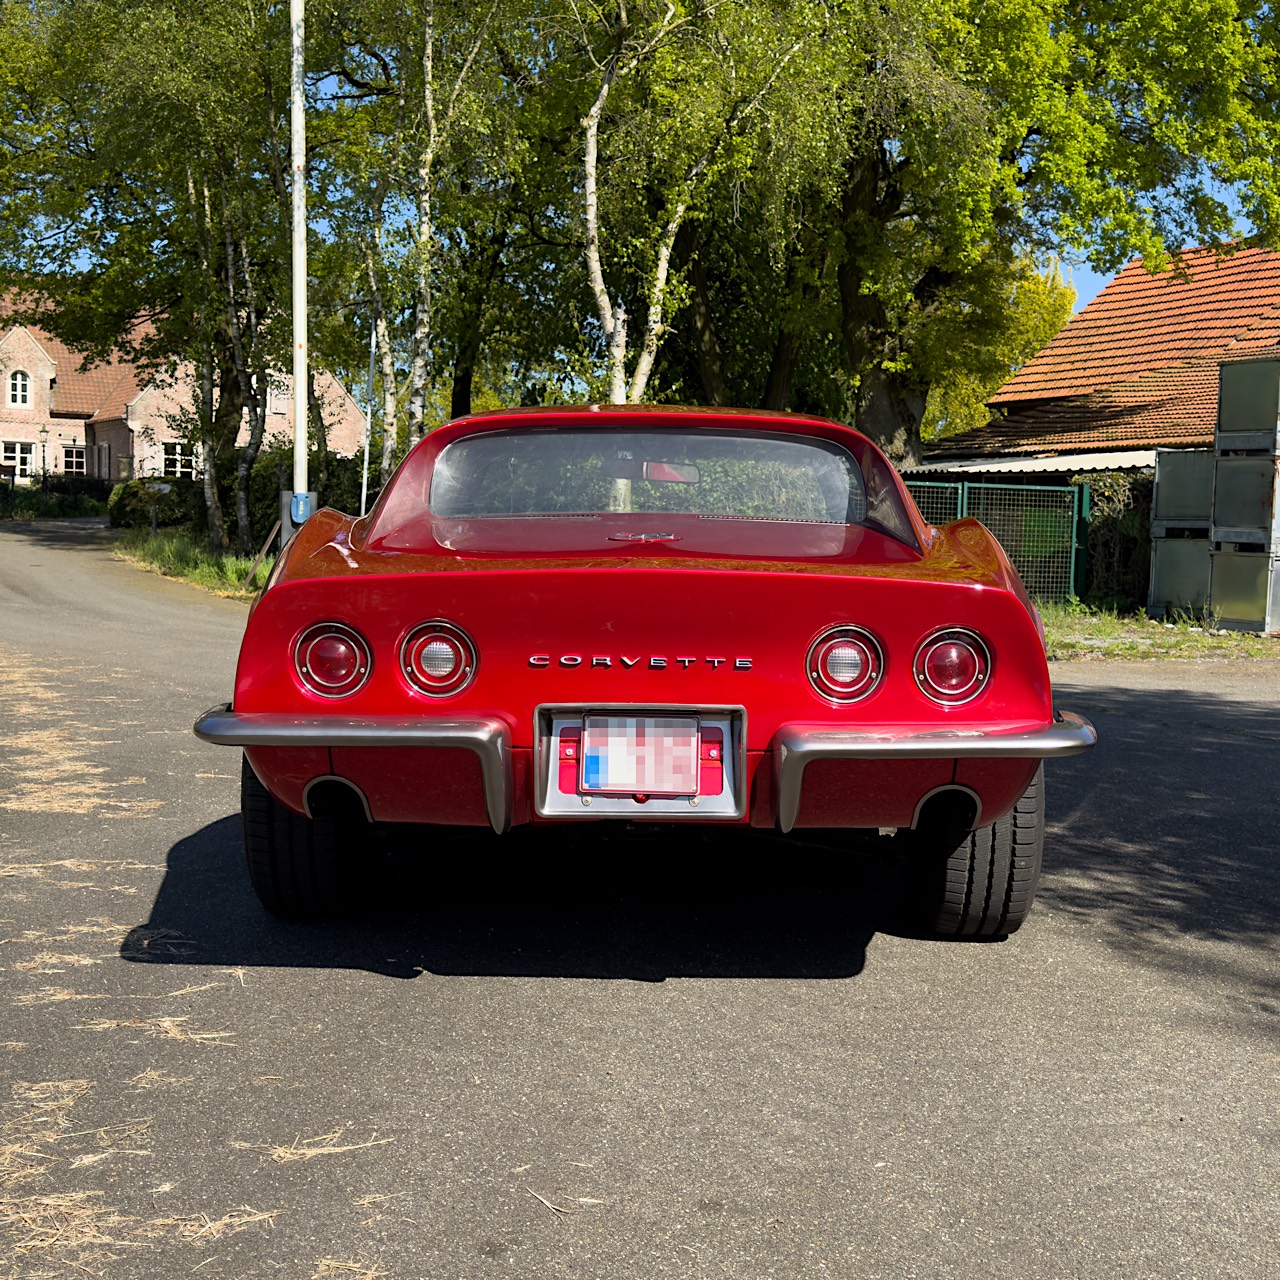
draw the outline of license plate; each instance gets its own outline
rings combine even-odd
[[[689,796],[698,794],[699,766],[699,723],[696,718],[611,716],[586,716],[583,721],[580,788],[582,792],[631,795],[640,794]]]

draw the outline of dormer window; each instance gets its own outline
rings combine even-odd
[[[9,384],[8,402],[10,406],[23,407],[30,407],[30,377],[26,372],[18,370],[10,373]]]

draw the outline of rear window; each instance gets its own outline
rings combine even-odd
[[[884,464],[868,449],[866,474],[852,453],[831,441],[758,433],[586,430],[491,432],[463,438],[443,448],[435,463],[429,501],[433,515],[440,518],[497,518],[618,513],[682,514],[713,518],[844,524],[875,524],[904,541],[914,542],[910,525]]]

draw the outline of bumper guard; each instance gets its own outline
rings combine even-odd
[[[820,725],[792,724],[782,725],[773,741],[778,795],[778,823],[783,832],[791,831],[799,814],[804,770],[812,760],[831,759],[1046,758],[1075,754],[1093,747],[1098,735],[1089,721],[1073,712],[1059,712],[1051,724],[1029,728],[976,725],[947,730],[867,725],[842,730]]]
[[[317,718],[275,713],[237,713],[224,703],[205,712],[192,726],[196,736],[209,743],[247,747],[421,747],[471,750],[480,760],[488,818],[495,832],[504,833],[511,825],[514,791],[512,761],[507,725],[497,718],[430,719],[386,717],[360,719],[332,717]]]

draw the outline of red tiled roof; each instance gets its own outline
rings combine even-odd
[[[950,456],[982,456],[1053,453],[1141,447],[1211,445],[1217,412],[1218,362],[1212,357],[1142,374],[1123,383],[1088,394],[1022,402],[1015,410],[983,427],[937,442],[926,450],[929,460]]]
[[[990,399],[992,406],[1020,405],[1029,401],[1080,396],[1128,382],[1135,377],[1210,357],[1229,358],[1236,341],[1273,346],[1280,335],[1280,252],[1246,248],[1219,260],[1211,250],[1189,250],[1184,256],[1185,275],[1171,271],[1151,276],[1139,262],[1130,263],[1040,352]]]

